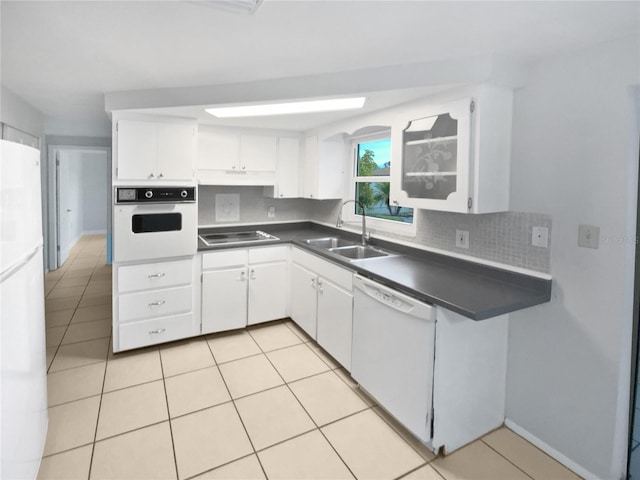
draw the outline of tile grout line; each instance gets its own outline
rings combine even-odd
[[[285,442],[309,433],[315,430],[319,432],[355,480],[357,477],[350,467],[326,436],[313,417],[309,413],[295,393],[268,356],[263,352],[268,361],[283,381],[287,389],[303,410],[315,427],[315,429],[310,430],[293,437],[286,439],[279,443]],[[278,443],[266,448],[271,448],[278,444]],[[330,366],[323,362],[327,366],[330,370]],[[263,350],[262,347],[258,344],[259,348]],[[306,343],[302,342],[305,346]],[[325,371],[320,373],[326,373]]]
[[[102,403],[104,392],[104,387],[106,382],[106,378],[109,359],[108,358],[108,349],[107,354],[105,361],[105,366],[103,375],[103,379],[99,402],[98,407],[98,414],[96,418],[96,425],[94,433],[94,439],[92,445],[89,468],[88,480],[91,478],[91,472],[93,468],[93,464],[95,448],[97,437],[98,428],[100,420],[101,411]]]
[[[530,475],[518,465],[504,455],[499,451],[486,442],[484,440],[482,436],[479,440],[493,451],[503,458],[509,463],[515,467],[529,478],[533,479],[534,480],[534,476]]]
[[[218,364],[214,353],[209,342],[205,340],[205,342],[214,361],[216,367],[225,387],[230,398],[235,411],[239,419],[251,446],[251,447],[256,458],[265,477],[268,478],[266,471],[258,455],[254,444],[249,433],[236,404],[235,400],[230,390],[226,380],[220,369]],[[221,465],[214,468],[216,469],[223,465]],[[238,459],[232,460],[237,461]]]
[[[163,366],[161,349],[158,347],[158,354],[162,377],[163,386],[165,397],[165,403],[167,410],[167,421],[169,426],[172,448],[174,463],[175,470],[176,474],[176,480],[180,479],[180,476],[178,468],[176,451],[171,418],[171,414],[169,406],[168,395],[166,386],[166,382],[164,372],[164,366]]]

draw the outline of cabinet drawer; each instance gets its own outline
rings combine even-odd
[[[172,286],[187,285],[191,284],[192,280],[192,259],[185,260],[143,264],[139,265],[123,266],[118,268],[118,293],[149,289],[154,289]]]
[[[352,293],[353,281],[353,272],[349,270],[317,256],[306,252],[298,248],[293,248],[292,253],[292,258],[293,262],[297,263],[309,270]]]
[[[202,268],[205,269],[221,268],[237,266],[246,266],[248,257],[246,249],[238,249],[234,250],[229,250],[214,252],[207,252],[202,255]]]
[[[118,298],[118,311],[120,323],[150,318],[190,312],[192,308],[192,289],[190,285],[182,287],[150,291],[121,295]]]
[[[192,313],[130,323],[119,326],[119,349],[124,350],[156,344],[193,336],[199,333],[194,326],[193,317]]]
[[[288,246],[275,246],[271,247],[253,248],[249,250],[249,264],[272,262],[275,261],[286,261],[288,254]]]

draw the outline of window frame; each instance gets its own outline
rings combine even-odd
[[[392,176],[390,171],[389,176],[358,176],[358,144],[384,139],[391,139],[391,129],[375,132],[374,133],[356,136],[351,136],[350,153],[350,170],[348,196],[347,200],[356,200],[356,187],[357,183],[365,182],[380,183],[392,182]],[[413,207],[408,207],[413,209],[414,214],[412,223],[384,219],[368,216],[366,218],[367,229],[387,233],[393,233],[411,237],[415,237],[417,229],[417,209]],[[362,221],[362,215],[354,212],[353,204],[343,205],[342,217],[345,223],[361,225]],[[355,204],[358,208],[360,210],[359,206]]]

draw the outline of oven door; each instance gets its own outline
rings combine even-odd
[[[113,251],[115,262],[124,262],[194,255],[197,250],[197,203],[176,203],[174,204],[140,204],[118,205],[114,206]]]

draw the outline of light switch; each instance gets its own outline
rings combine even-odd
[[[579,225],[578,238],[578,246],[583,247],[597,249],[599,246],[599,239],[600,231],[599,227],[590,225]]]

